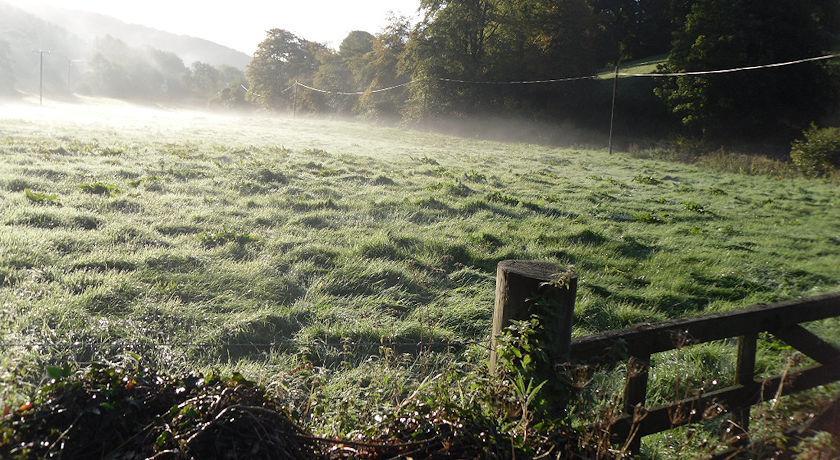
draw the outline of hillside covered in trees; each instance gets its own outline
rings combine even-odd
[[[119,23],[104,16],[79,14],[66,21],[50,22],[50,14],[34,14],[0,3],[0,96],[38,90],[39,57],[33,50],[48,49],[44,77],[49,97],[69,97],[74,94],[114,97],[145,103],[225,108],[254,108],[447,125],[450,120],[512,119],[554,126],[573,126],[578,132],[601,133],[608,129],[613,86],[611,74],[616,65],[668,72],[697,71],[776,63],[825,55],[840,50],[840,3],[836,0],[780,0],[769,3],[754,0],[421,0],[418,20],[394,16],[382,31],[352,31],[336,50],[283,29],[270,29],[244,73],[246,56],[211,43]],[[683,137],[733,145],[787,146],[811,125],[837,125],[840,96],[840,58],[782,68],[729,74],[657,78],[622,78],[617,86],[616,130],[626,142],[642,142]],[[552,81],[595,75],[602,77]]]
[[[781,0],[770,3],[753,0],[462,0],[456,1],[422,0],[421,19],[416,25],[403,18],[394,18],[389,26],[375,35],[360,31],[351,33],[337,51],[282,30],[270,30],[247,71],[252,101],[269,109],[292,109],[383,118],[424,119],[496,115],[571,122],[580,127],[602,130],[606,125],[612,91],[611,79],[595,79],[537,84],[487,84],[493,82],[554,79],[598,74],[619,64],[661,55],[660,71],[691,71],[766,64],[822,55],[838,47],[838,1],[821,0]],[[770,71],[696,77],[624,79],[619,84],[618,114],[619,128],[639,136],[657,137],[677,131],[700,137],[755,139],[765,137],[788,140],[812,122],[822,122],[837,113],[839,66],[835,60]],[[366,92],[359,96],[289,91],[295,81],[321,89],[340,92]],[[412,82],[386,93],[374,90]]]

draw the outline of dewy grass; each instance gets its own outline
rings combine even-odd
[[[836,184],[817,180],[741,175],[605,152],[498,143],[336,121],[167,115],[159,123],[129,118],[119,126],[4,120],[0,127],[0,376],[20,392],[40,381],[46,366],[116,359],[127,351],[142,353],[150,365],[173,370],[217,368],[240,371],[267,384],[305,365],[328,370],[328,393],[339,399],[368,390],[356,367],[396,366],[404,390],[439,371],[441,364],[485,361],[484,343],[490,333],[496,263],[509,258],[535,259],[576,266],[580,276],[575,335],[838,290],[840,283],[840,195]],[[722,348],[712,347],[676,364],[689,373],[722,373],[731,369],[730,359],[710,359]],[[430,354],[415,361],[385,359],[383,349],[411,352],[419,347]],[[23,195],[27,188],[61,196],[61,206],[43,206],[49,197]],[[327,410],[317,421],[329,433],[340,412]],[[655,371],[653,375],[667,389],[676,375]]]

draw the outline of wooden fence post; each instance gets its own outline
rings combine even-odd
[[[757,342],[758,335],[754,333],[738,337],[738,343],[737,362],[735,384],[747,386],[755,383],[755,373]],[[733,410],[730,420],[738,426],[733,427],[739,442],[744,442],[748,440],[750,425],[751,406],[747,405],[746,407]]]
[[[566,271],[554,264],[538,261],[508,260],[497,264],[496,297],[491,344],[490,370],[495,373],[497,364],[496,346],[498,338],[512,321],[527,320],[535,313],[532,309],[533,301],[538,297],[550,298],[558,302],[558,310],[551,318],[552,324],[543,324],[545,330],[557,339],[551,341],[556,344],[554,350],[549,350],[550,356],[558,362],[567,362],[569,358],[577,283],[577,276],[573,274],[567,278],[564,286],[553,283]]]

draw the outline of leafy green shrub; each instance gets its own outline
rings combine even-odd
[[[810,176],[825,176],[840,167],[840,127],[822,128],[813,125],[804,132],[804,140],[798,140],[793,143],[791,153],[792,162],[804,173]]]
[[[0,458],[86,458],[92,452],[108,452],[119,458],[146,458],[170,452],[178,458],[254,458],[293,459],[326,458],[326,453],[318,456],[320,446],[291,420],[280,401],[267,397],[264,389],[235,373],[226,378],[212,373],[179,377],[162,375],[136,365],[137,370],[127,370],[98,364],[83,372],[74,372],[68,367],[48,367],[46,373],[53,380],[39,390],[31,401],[14,410],[7,408],[0,422]],[[179,443],[180,438],[190,438],[190,443]],[[137,365],[141,357],[131,354]]]

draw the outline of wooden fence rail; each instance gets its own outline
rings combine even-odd
[[[510,321],[528,319],[532,313],[528,308],[534,298],[547,296],[560,301],[553,303],[559,311],[551,315],[559,318],[558,329],[546,324],[547,331],[559,338],[560,346],[551,354],[565,364],[607,364],[627,361],[627,371],[623,402],[623,413],[611,429],[616,441],[626,443],[631,453],[638,453],[642,437],[728,413],[732,421],[744,431],[749,431],[750,406],[785,395],[800,392],[840,380],[840,349],[805,329],[801,324],[840,316],[840,293],[802,300],[755,306],[745,310],[715,314],[697,318],[640,325],[623,331],[612,331],[572,340],[571,334],[577,278],[565,274],[563,284],[551,282],[561,270],[546,263],[527,261],[506,261],[499,264],[497,279],[497,300],[494,315],[493,350],[496,337]],[[645,404],[651,355],[693,345],[728,338],[738,338],[737,364],[734,385],[661,406],[649,407]],[[755,378],[757,340],[760,333],[770,333],[819,364],[812,367],[761,380]],[[495,367],[495,354],[491,358],[491,367]]]

